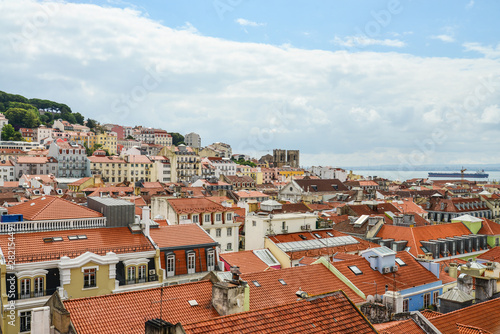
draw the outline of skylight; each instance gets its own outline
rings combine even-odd
[[[398,258],[395,259],[395,260],[397,264],[401,266],[405,266],[406,264],[402,259]]]
[[[261,287],[261,284],[257,281],[252,281],[253,284],[257,287]]]
[[[314,233],[314,236],[319,239],[321,239],[321,237],[318,233]]]
[[[330,232],[326,232],[328,236],[333,237],[335,236]]]
[[[63,238],[61,237],[53,237],[53,239],[52,237],[53,241],[63,241]]]
[[[68,236],[68,239],[71,240],[78,240],[78,238],[75,234],[74,236]]]
[[[87,236],[85,235],[78,235],[78,237],[77,235],[78,239],[87,239]]]
[[[428,253],[430,251],[424,246],[419,247],[421,248],[421,249],[424,253]]]
[[[190,306],[197,306],[198,304],[196,300],[189,300],[188,302]]]
[[[348,266],[348,268],[356,275],[360,275],[364,273],[356,266],[354,265],[352,266]]]
[[[287,283],[282,279],[277,280],[283,285],[287,285]]]

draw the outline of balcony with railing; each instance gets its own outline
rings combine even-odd
[[[151,275],[140,278],[136,277],[137,278],[129,279],[125,280],[124,284],[119,284],[122,285],[128,285],[145,283],[152,282],[158,282],[159,278],[158,275]]]
[[[8,300],[21,300],[35,298],[41,297],[50,296],[57,290],[55,289],[46,289],[48,290],[31,291],[27,292],[15,293],[16,294],[8,292]]]
[[[33,221],[11,222],[0,223],[0,234],[17,233],[24,233],[40,231],[66,230],[77,229],[85,229],[105,227],[107,222],[106,217],[99,217],[95,218],[89,218],[67,219],[56,220],[38,221]]]

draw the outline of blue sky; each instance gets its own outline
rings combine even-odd
[[[218,141],[231,144],[235,153],[245,153],[258,157],[276,148],[300,149],[302,165],[361,165],[400,164],[405,171],[413,165],[433,163],[500,163],[498,155],[500,120],[500,25],[497,18],[500,5],[499,1],[265,1],[243,0],[177,1],[160,0],[144,1],[84,1],[0,0],[0,90],[30,97],[50,99],[70,105],[73,110],[101,122],[158,127],[174,132],[201,134],[203,146]]]

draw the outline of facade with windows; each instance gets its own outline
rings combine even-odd
[[[49,156],[55,158],[59,164],[56,173],[56,177],[73,177],[77,178],[90,176],[90,164],[86,154],[86,149],[81,145],[65,141],[61,139],[55,140],[57,141],[52,142],[49,148]]]
[[[32,310],[44,306],[52,294],[57,291],[62,298],[76,298],[115,293],[160,286],[164,274],[159,269],[159,257],[153,244],[143,233],[132,234],[127,227],[116,227],[41,231],[33,231],[29,233],[16,233],[14,240],[9,234],[3,234],[0,230],[0,251],[3,255],[0,261],[0,276],[2,280],[0,287],[2,298],[3,311],[2,315],[4,332],[22,333],[31,331]],[[15,266],[9,265],[9,251],[11,251],[15,244]],[[13,327],[7,324],[10,314],[16,314]],[[37,224],[43,225],[39,220]]]
[[[206,198],[178,198],[174,199],[166,197],[157,196],[152,198],[152,215],[155,217],[159,216],[168,220],[170,224],[184,224],[195,223],[200,225],[220,246],[220,252],[230,252],[239,250],[239,229],[240,223],[234,221],[234,213],[231,209],[214,202]]]
[[[162,226],[157,229],[151,230],[151,237],[158,246],[160,251],[160,264],[165,276],[164,275],[163,281],[169,284],[175,284],[199,280],[209,272],[214,270],[218,270],[218,243],[211,237],[197,224],[184,224],[182,225],[176,225]]]

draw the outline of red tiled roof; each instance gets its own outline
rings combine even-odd
[[[162,226],[158,228],[151,229],[150,232],[151,237],[156,244],[161,248],[184,246],[192,245],[211,244],[217,242],[209,236],[198,224],[182,224],[180,225],[176,225]]]
[[[144,334],[146,319],[161,318],[171,323],[190,323],[209,319],[219,316],[212,305],[212,283],[208,281],[198,281],[200,282],[189,283],[161,288],[143,290],[86,298],[64,300],[64,307],[70,312],[71,320],[79,334],[101,334],[106,333],[113,334],[117,333]],[[197,300],[198,306],[190,306],[188,300]]]
[[[25,221],[26,220],[50,220],[65,219],[88,218],[102,217],[103,215],[100,213],[83,206],[74,203],[54,196],[44,196],[25,203],[20,204],[13,207],[8,208],[9,214],[22,214]]]
[[[370,323],[350,301],[345,294],[340,291],[322,296],[318,296],[304,300],[300,300],[281,305],[217,318],[201,322],[184,325],[184,329],[188,334],[209,333],[218,334],[249,333],[357,333],[377,333]]]
[[[432,318],[430,321],[436,328],[444,334],[453,334],[458,333],[457,323],[468,326],[474,326],[486,331],[489,331],[493,333],[500,333],[500,298],[495,299],[475,304],[471,306],[464,308]]]
[[[459,334],[494,334],[490,332],[474,326],[470,326],[464,325],[457,323],[457,330]]]
[[[188,213],[197,213],[224,212],[229,210],[221,205],[209,200],[205,198],[181,198],[177,199],[169,199],[167,200],[177,214]]]
[[[283,269],[245,274],[241,275],[242,279],[248,282],[250,289],[250,309],[255,310],[260,308],[276,306],[294,301],[297,299],[295,292],[301,289],[311,295],[316,295],[342,289],[353,302],[361,304],[364,300],[329,270],[327,267],[320,263],[312,265],[287,268]],[[280,284],[279,279],[285,280],[286,285]],[[257,281],[260,285],[260,287],[255,286],[252,281]]]
[[[220,255],[221,259],[227,263],[231,266],[237,266],[240,268],[240,272],[244,274],[249,273],[263,271],[270,267],[265,263],[252,252],[254,251],[241,251],[239,252],[235,252],[225,253]]]
[[[16,234],[15,242],[16,244],[16,263],[21,263],[57,260],[62,256],[66,256],[74,258],[88,251],[104,256],[107,252],[126,253],[155,250],[148,240],[143,234],[132,234],[127,227],[117,227],[115,228],[104,228],[69,230],[22,233]],[[9,235],[0,235],[0,248],[7,249]],[[67,236],[73,236],[76,235],[86,235],[88,239],[78,240],[69,240]],[[44,242],[44,238],[51,238],[53,237],[62,237],[63,241]]]
[[[328,192],[341,191],[345,191],[349,190],[340,180],[336,179],[303,179],[299,180],[293,180],[303,191],[310,192]],[[316,186],[316,191],[313,186]]]
[[[393,290],[394,277],[396,281],[396,289],[401,290],[423,285],[428,283],[435,282],[439,280],[436,276],[426,269],[407,252],[402,251],[397,253],[396,257],[400,258],[406,265],[401,266],[397,263],[393,264],[399,267],[396,273],[381,274],[379,271],[371,269],[370,264],[366,259],[362,258],[337,262],[334,262],[333,265],[358,288],[367,295],[383,294],[385,285],[389,285]],[[354,274],[348,267],[355,265],[361,270],[362,274],[358,275]]]
[[[249,191],[241,190],[243,191],[238,191],[234,193],[240,198],[246,198],[263,197],[268,198],[269,196],[259,191]]]
[[[82,178],[68,185],[74,186],[78,186],[91,179],[91,177],[86,177]]]
[[[411,319],[407,319],[409,320],[398,321],[394,324],[390,326],[383,329],[379,329],[379,333],[382,334],[425,334],[426,332]]]
[[[48,157],[44,157],[32,156],[24,155],[26,156],[18,156],[17,159],[17,164],[43,164],[47,163],[49,158]]]
[[[442,238],[466,235],[472,234],[468,228],[463,223],[446,223],[448,224],[431,225],[415,227],[410,227],[387,225],[382,226],[376,236],[385,239],[404,240],[408,241],[407,247],[410,247],[410,251],[415,257],[418,254],[424,254],[420,247],[423,245],[419,241],[435,240],[441,238]]]
[[[478,234],[493,235],[500,235],[500,224],[494,222],[488,219],[484,218],[482,218],[483,220],[481,229],[478,232]]]
[[[477,258],[479,259],[488,261],[493,262],[500,262],[500,247],[497,246],[478,256]]]
[[[428,319],[429,319],[442,315],[442,313],[436,311],[428,310],[430,309],[427,309],[420,311],[423,316]]]

